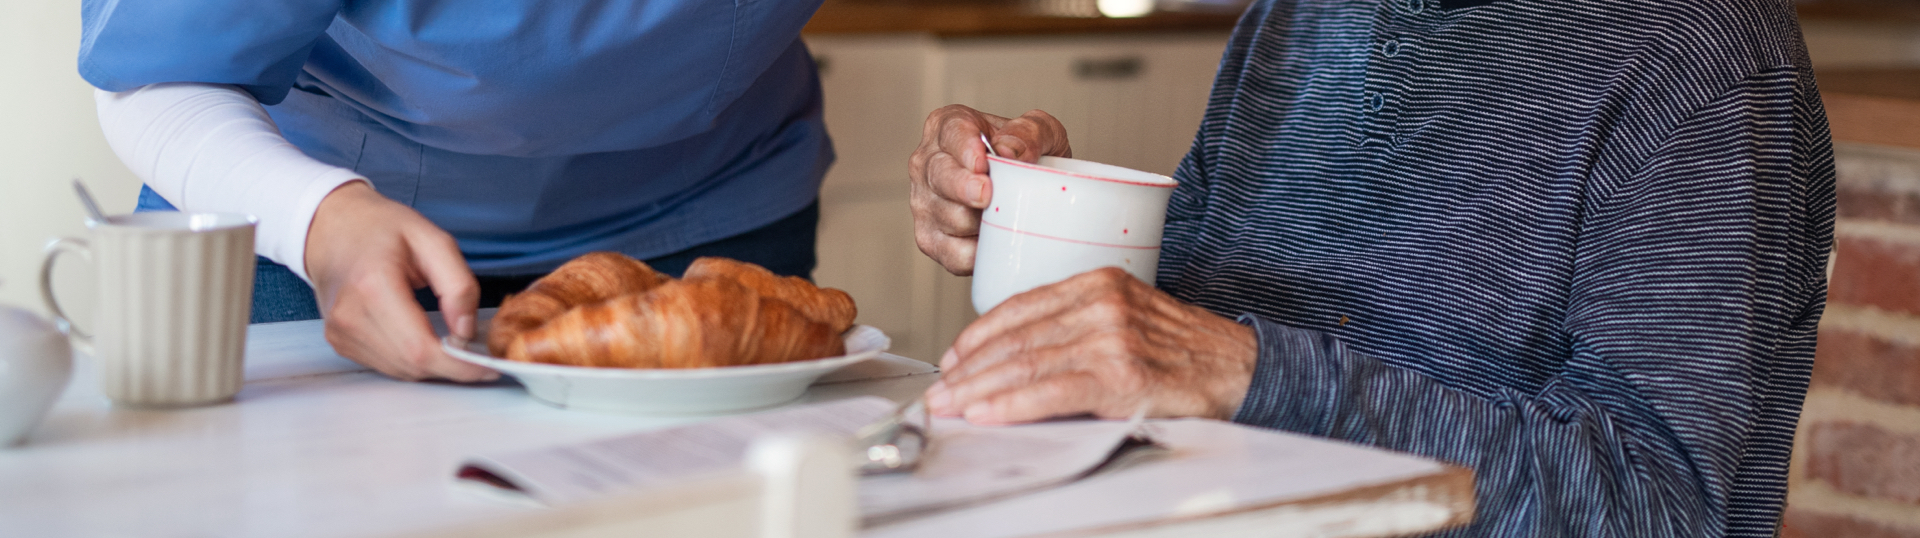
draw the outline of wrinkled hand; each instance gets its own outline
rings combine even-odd
[[[1250,383],[1257,353],[1256,337],[1250,328],[1169,296],[1117,268],[1103,268],[1009,298],[965,329],[941,362],[942,379],[926,392],[929,409],[938,416],[961,416],[977,424],[1007,424],[1086,414],[1104,418],[1128,418],[1146,402],[1148,417],[1230,418],[1243,400]]]
[[[355,181],[335,189],[321,203],[310,226],[306,244],[306,263],[325,322],[325,337],[337,353],[387,375],[404,380],[440,378],[463,382],[485,381],[499,377],[492,370],[451,358],[442,350],[422,309],[414,298],[412,289],[429,285],[438,297],[449,328],[457,336],[473,338],[479,287],[451,236],[411,209],[381,196],[369,184]]]
[[[920,250],[954,274],[964,276],[972,273],[981,209],[987,207],[991,197],[986,146],[980,140],[980,133],[988,134],[998,155],[1027,162],[1037,162],[1041,156],[1072,157],[1065,129],[1058,120],[1043,111],[1035,110],[1013,119],[991,115],[960,105],[949,105],[932,112],[926,120],[921,143],[910,158],[909,169],[911,188],[910,203],[915,223],[915,238]]]

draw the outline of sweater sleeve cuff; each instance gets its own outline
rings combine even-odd
[[[315,213],[322,200],[340,185],[365,178],[349,169],[317,161],[284,138],[264,108],[252,96],[232,86],[192,83],[152,84],[124,92],[96,92],[96,101],[103,134],[122,162],[156,192],[182,210],[252,214],[257,220],[254,252],[283,264],[310,284],[304,261],[306,238]]]
[[[335,168],[322,171],[311,181],[306,184],[282,217],[271,219],[263,215],[257,215],[261,222],[256,239],[256,252],[287,266],[292,272],[311,286],[313,282],[306,269],[304,256],[307,236],[318,207],[325,197],[342,185],[355,181],[366,181],[363,177],[351,170]]]
[[[1324,434],[1329,424],[1338,387],[1336,359],[1340,342],[1322,332],[1288,327],[1251,314],[1243,314],[1235,320],[1254,329],[1257,339],[1258,355],[1251,383],[1242,404],[1233,418],[1233,422],[1311,434]]]

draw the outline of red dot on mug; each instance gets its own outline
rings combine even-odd
[[[1123,229],[1123,234],[1125,234],[1129,233],[1129,230],[1124,228]]]
[[[1063,192],[1067,190],[1067,187],[1063,186],[1062,187],[1061,189]]]

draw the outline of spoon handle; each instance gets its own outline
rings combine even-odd
[[[80,179],[76,177],[72,181],[75,191],[83,205],[87,213],[88,219],[87,225],[90,227],[100,223],[106,222],[106,218],[90,193]]]
[[[980,133],[980,138],[983,142],[989,155],[998,156],[997,152],[993,148],[989,138],[985,132]]]

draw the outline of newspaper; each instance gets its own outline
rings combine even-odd
[[[753,439],[769,434],[802,433],[851,437],[860,427],[890,414],[897,405],[882,397],[861,397],[818,404],[794,406],[766,412],[721,418],[695,424],[575,444],[469,458],[460,467],[457,477],[526,495],[544,504],[559,505],[670,485],[699,475],[740,468]]]
[[[862,478],[858,493],[863,519],[869,525],[992,500],[1070,482],[1094,472],[1130,447],[1151,444],[1138,416],[1131,421],[1074,420],[1012,426],[974,426],[961,419],[935,419],[931,428],[930,451],[915,472]]]
[[[583,443],[468,458],[457,473],[460,480],[523,496],[543,504],[559,505],[670,485],[696,476],[740,468],[753,439],[769,434],[800,433],[837,435],[851,439],[862,426],[889,416],[897,404],[884,398],[870,396],[793,407]],[[960,419],[935,419],[926,458],[913,472],[865,477],[858,483],[862,517],[869,525],[1009,496],[1068,482],[1093,472],[1123,449],[1145,442],[1139,421],[1060,421],[1009,427],[973,426]]]

